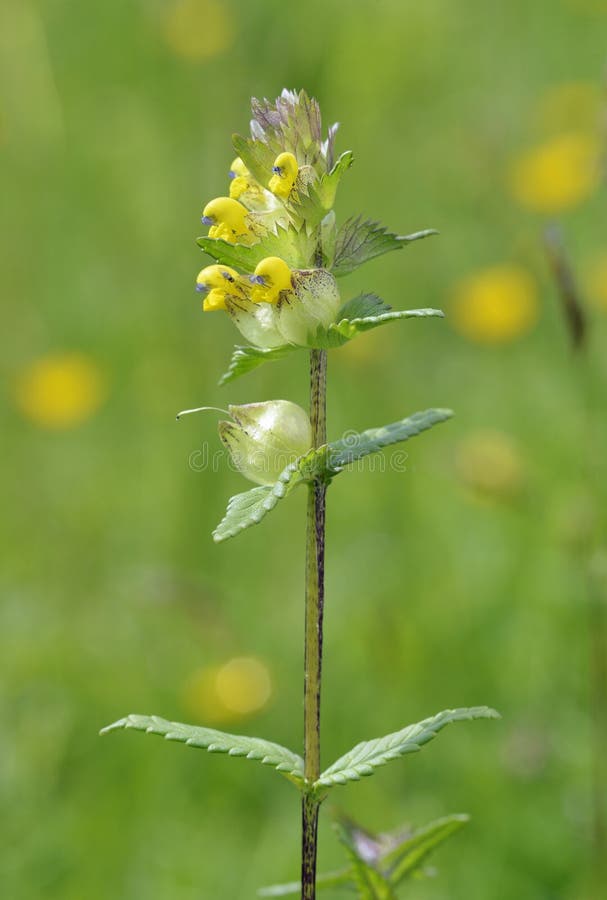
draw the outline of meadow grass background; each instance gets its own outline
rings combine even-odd
[[[448,319],[395,323],[330,354],[329,434],[381,424],[432,405],[454,407],[457,418],[409,444],[406,472],[367,470],[339,477],[329,494],[323,757],[327,764],[354,743],[454,706],[491,704],[504,720],[456,725],[423,750],[358,785],[333,790],[321,823],[321,869],[341,864],[341,850],[329,824],[332,806],[378,831],[455,812],[470,812],[473,822],[434,858],[440,873],[402,893],[423,900],[591,900],[592,830],[587,562],[594,521],[603,516],[605,439],[602,397],[606,378],[607,258],[603,178],[606,4],[601,0],[484,0],[248,2],[233,0],[4,0],[0,12],[0,120],[3,314],[1,703],[2,893],[9,900],[182,900],[253,897],[257,886],[298,876],[298,794],[270,770],[130,733],[98,738],[98,728],[131,711],[266,736],[296,749],[301,745],[304,495],[296,495],[261,526],[218,548],[209,538],[230,496],[248,485],[224,464],[216,473],[189,465],[204,442],[219,447],[212,415],[174,422],[179,408],[281,398],[307,403],[307,368],[304,354],[266,366],[228,387],[215,386],[238,336],[225,315],[203,315],[192,283],[206,261],[194,243],[204,202],[226,191],[231,132],[247,130],[249,95],[275,97],[282,87],[304,87],[321,101],[325,123],[341,121],[337,147],[355,151],[356,163],[342,184],[337,210],[340,219],[361,211],[401,233],[434,226],[441,234],[370,264],[341,282],[344,298],[371,289],[398,308],[439,305]],[[571,353],[540,241],[546,221],[559,220],[589,309],[592,341],[586,373]]]

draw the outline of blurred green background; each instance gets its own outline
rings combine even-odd
[[[231,132],[247,130],[249,95],[275,97],[282,87],[304,87],[321,101],[325,122],[342,121],[337,148],[355,151],[356,164],[342,184],[337,216],[365,212],[401,234],[432,226],[442,234],[370,264],[341,282],[344,298],[371,289],[397,307],[442,306],[448,319],[395,323],[330,354],[329,435],[386,422],[427,406],[452,406],[458,418],[408,445],[407,472],[370,470],[338,478],[329,496],[323,747],[327,764],[360,738],[378,735],[452,706],[492,704],[504,720],[456,725],[418,755],[393,764],[358,786],[334,789],[331,804],[377,832],[453,812],[470,812],[473,823],[436,857],[439,874],[409,888],[421,900],[585,900],[601,896],[592,883],[592,647],[599,653],[596,628],[588,628],[588,569],[604,488],[605,433],[600,392],[606,383],[607,255],[602,177],[606,8],[605,0],[484,0],[248,2],[244,0],[3,0],[0,10],[0,121],[3,315],[1,704],[2,894],[9,900],[249,898],[261,884],[298,877],[298,794],[272,771],[134,734],[97,738],[98,728],[132,710],[264,736],[298,749],[301,743],[304,497],[297,495],[259,528],[217,548],[209,538],[230,496],[248,485],[225,465],[200,472],[190,454],[219,448],[213,418],[173,419],[179,408],[282,397],[307,403],[307,369],[303,355],[266,366],[228,387],[215,386],[238,336],[225,315],[202,316],[193,280],[206,261],[194,244],[203,202],[226,191]],[[572,355],[541,245],[544,224],[560,220],[591,318],[592,349],[586,366]],[[321,824],[321,868],[342,863],[326,807]]]

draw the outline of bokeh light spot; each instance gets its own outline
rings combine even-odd
[[[225,4],[219,0],[177,0],[171,6],[166,15],[164,29],[167,42],[176,55],[193,62],[203,62],[221,55],[232,45],[234,38],[234,27],[233,18]]]
[[[254,712],[264,707],[271,696],[271,681],[268,669],[262,661],[252,657],[240,657],[232,659],[220,668],[216,677],[216,685],[217,693],[226,708],[238,714],[246,714]]]
[[[565,133],[525,152],[514,162],[511,172],[511,185],[513,196],[524,207],[536,212],[554,214],[573,207],[589,197],[596,189],[600,182],[600,147],[598,139],[591,134],[577,133]]]
[[[263,708],[270,699],[272,691],[271,678],[266,664],[255,657],[235,657],[220,665],[202,667],[191,674],[184,684],[183,693],[183,702],[188,712],[199,720],[208,723],[223,723],[233,721],[251,714]]]
[[[457,474],[464,485],[475,492],[493,499],[509,499],[519,493],[524,483],[524,462],[517,444],[507,433],[488,429],[472,432],[458,445],[455,460]]]
[[[538,301],[535,283],[527,270],[518,266],[505,264],[487,268],[466,278],[457,285],[454,291],[450,319],[457,330],[467,338],[483,343],[497,343],[510,341],[528,332],[538,319]]]
[[[106,386],[104,377],[98,366],[93,360],[81,353],[66,353],[46,356],[34,362],[18,376],[15,386],[15,403],[20,412],[33,423],[42,427],[57,429],[73,427],[87,420],[98,410],[106,395]]]

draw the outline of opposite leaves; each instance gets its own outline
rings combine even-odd
[[[341,440],[330,443],[299,458],[285,468],[274,485],[256,487],[234,496],[230,500],[224,517],[213,533],[214,542],[221,542],[236,535],[245,529],[260,522],[268,512],[274,509],[278,502],[293,491],[300,484],[318,478],[329,481],[350,463],[393,444],[402,442],[453,416],[452,410],[440,409],[430,409],[382,427],[352,434]]]
[[[338,312],[337,321],[324,328],[319,327],[314,339],[314,346],[325,349],[331,349],[344,345],[358,335],[392,321],[414,318],[445,317],[440,309],[428,308],[405,310],[393,310],[390,305],[374,294],[360,294],[344,304]],[[219,384],[223,385],[251,371],[265,362],[284,358],[292,352],[304,348],[291,344],[287,344],[271,349],[262,349],[251,346],[235,346],[228,370],[221,378]]]
[[[392,892],[406,879],[423,872],[423,865],[431,853],[452,836],[461,830],[469,821],[469,816],[462,814],[454,814],[434,821],[415,830],[404,829],[392,834],[372,835],[350,822],[341,822],[338,828],[340,839],[346,846],[353,865],[335,872],[318,875],[316,885],[317,889],[330,888],[343,888],[349,891],[356,890],[360,898],[376,897],[378,888]],[[264,897],[295,896],[300,894],[301,882],[292,882],[287,884],[277,885],[259,890],[258,895]],[[369,891],[369,886],[376,891],[375,895]]]
[[[243,757],[258,761],[273,768],[301,787],[304,783],[303,770],[303,759],[283,746],[259,738],[234,735],[207,728],[168,721],[156,716],[148,716],[131,714],[101,730],[102,735],[118,729],[132,729],[150,734],[160,735],[167,740],[180,742],[192,747],[205,749],[212,753],[226,753],[231,756]]]

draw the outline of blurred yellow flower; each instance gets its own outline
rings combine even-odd
[[[594,259],[588,267],[585,276],[586,289],[590,300],[595,306],[607,312],[607,255],[603,255]]]
[[[272,689],[271,679],[267,666],[259,659],[252,657],[236,657],[219,666],[210,666],[199,669],[186,681],[183,692],[183,700],[189,712],[202,721],[219,723],[233,721],[258,711],[265,706],[271,697]]]
[[[192,62],[203,62],[218,56],[230,48],[234,39],[233,17],[222,0],[175,0],[168,11],[165,20],[165,36],[168,44],[177,55]]]
[[[37,425],[48,428],[68,428],[86,421],[98,410],[106,395],[105,379],[96,363],[84,354],[74,352],[46,356],[34,362],[17,377],[15,388],[15,403],[24,416]]]
[[[567,0],[567,5],[577,12],[582,13],[586,13],[607,14],[607,5],[604,0]]]
[[[522,154],[513,164],[510,175],[513,195],[521,205],[531,210],[547,214],[554,214],[579,204],[595,191],[600,182],[600,144],[595,135],[571,132],[560,135]]]
[[[539,124],[544,131],[555,133],[574,130],[591,131],[599,125],[603,101],[601,87],[597,83],[590,81],[574,81],[561,83],[551,87],[540,97],[536,113]]]
[[[535,283],[525,268],[509,264],[503,264],[484,269],[462,280],[454,289],[450,318],[457,330],[467,338],[483,343],[497,343],[510,341],[528,332],[536,322],[538,315],[538,301]]]
[[[237,714],[248,714],[263,708],[269,700],[271,693],[271,679],[266,665],[261,661],[253,657],[240,657],[229,660],[217,673],[216,684],[217,693],[223,702],[226,708]]]
[[[460,443],[456,451],[455,462],[457,474],[465,486],[482,495],[497,499],[509,499],[519,493],[524,483],[524,463],[517,445],[509,435],[500,431],[487,429],[471,433]]]

